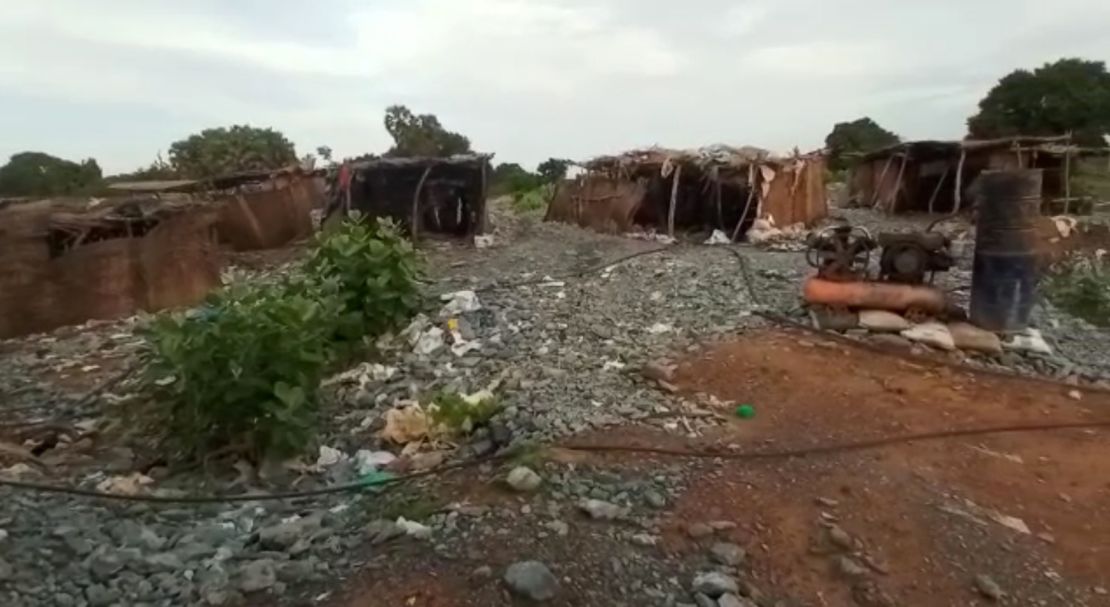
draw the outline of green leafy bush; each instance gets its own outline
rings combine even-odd
[[[167,433],[187,459],[228,449],[261,458],[272,455],[287,455],[304,449],[312,438],[317,421],[319,384],[330,365],[366,334],[375,336],[405,323],[421,304],[420,292],[421,262],[410,244],[387,222],[370,223],[357,216],[319,239],[303,272],[275,283],[232,286],[214,293],[201,308],[185,313],[162,313],[144,330],[148,347],[147,381],[164,414]]]
[[[1097,326],[1110,327],[1110,278],[1095,268],[1088,265],[1077,265],[1069,268],[1050,279],[1048,292],[1049,298],[1053,303],[1062,309]]]
[[[512,192],[512,205],[517,211],[524,212],[528,212],[546,209],[549,201],[554,193],[554,186],[549,184],[537,187],[529,190]]]
[[[384,220],[373,222],[356,215],[343,222],[336,230],[320,236],[307,264],[308,275],[321,282],[326,289],[335,292],[347,311],[360,315],[361,321],[357,327],[346,326],[342,330],[342,339],[356,339],[365,334],[378,335],[401,326],[411,318],[422,304],[420,282],[423,276],[423,263],[410,242],[401,235],[392,223]]]
[[[247,285],[218,291],[201,307],[187,313],[161,314],[144,331],[150,352],[146,373],[160,403],[165,403],[169,436],[188,458],[227,447],[259,458],[269,455],[286,455],[304,448],[312,436],[317,414],[317,390],[331,356],[335,322],[345,314],[338,299],[305,281],[288,281],[275,285]]]

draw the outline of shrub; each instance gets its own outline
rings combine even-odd
[[[169,436],[189,458],[211,450],[230,448],[260,458],[269,455],[286,455],[304,448],[311,438],[317,415],[317,390],[332,353],[330,340],[335,333],[335,321],[344,315],[338,300],[308,283],[289,281],[275,285],[251,285],[224,289],[214,294],[203,306],[188,313],[170,313],[157,316],[145,332],[150,354],[147,367],[148,379],[159,401],[167,404]]]
[[[1098,326],[1110,326],[1110,279],[1096,261],[1073,261],[1063,265],[1048,282],[1048,297],[1054,304],[1071,314]]]
[[[305,268],[306,272],[275,283],[228,287],[212,295],[202,307],[187,313],[160,314],[144,331],[148,347],[147,380],[155,398],[169,406],[163,411],[169,435],[188,459],[213,450],[232,449],[260,459],[270,455],[287,455],[304,449],[313,436],[317,418],[319,385],[330,364],[365,334],[376,335],[405,323],[420,305],[421,262],[410,244],[387,222],[370,223],[357,216],[331,233],[320,237]]]
[[[361,322],[355,327],[348,325],[341,329],[343,339],[359,339],[363,334],[376,335],[398,328],[410,319],[421,305],[420,282],[423,276],[422,261],[410,242],[401,235],[392,223],[385,220],[372,222],[356,214],[342,223],[335,231],[320,236],[307,264],[308,274],[324,288],[337,294],[346,310],[359,315]]]

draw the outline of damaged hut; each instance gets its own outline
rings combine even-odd
[[[324,206],[323,189],[315,178],[315,173],[295,166],[282,169],[242,172],[201,180],[174,180],[114,183],[109,187],[118,192],[151,194],[184,193],[215,201],[219,210],[217,229],[220,239],[238,251],[254,250],[274,248],[313,234],[312,210]]]
[[[469,236],[486,232],[488,222],[486,199],[490,155],[469,154],[441,158],[423,157],[374,158],[351,162],[340,167],[327,213],[329,219],[355,210],[371,218],[390,218],[403,227],[414,238],[431,233],[459,236]]]
[[[195,304],[220,282],[220,258],[214,226],[217,214],[189,199],[169,200],[148,196],[119,199],[70,201],[47,200],[10,205],[0,210],[0,261],[5,269],[0,275],[0,338],[44,331],[93,319],[110,319],[129,315],[138,310],[151,310]]]
[[[780,226],[798,223],[810,225],[827,213],[824,180],[825,161],[822,153],[800,154],[784,157],[753,147],[713,146],[689,151],[654,148],[631,151],[620,155],[599,157],[579,165],[585,171],[575,179],[560,185],[548,208],[545,220],[572,223],[606,232],[626,232],[636,228],[661,230],[673,236],[675,230],[720,230],[735,240],[747,231],[756,218],[770,218]]]
[[[991,140],[919,141],[902,142],[864,155],[852,169],[849,188],[849,197],[855,206],[872,207],[894,213],[910,212],[947,213],[970,208],[974,202],[977,178],[986,170],[1043,169],[1042,207],[1048,214],[1065,213],[1077,211],[1083,201],[1071,194],[1070,179],[1075,158],[1084,151],[1071,143],[1069,136],[1053,137],[1033,137],[1027,136]]]

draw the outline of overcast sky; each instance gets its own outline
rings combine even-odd
[[[294,141],[300,155],[329,144],[339,157],[386,150],[390,141],[382,125],[383,109],[394,102],[437,115],[445,126],[469,136],[475,148],[530,167],[549,156],[579,158],[650,144],[683,147],[712,143],[750,144],[781,151],[819,147],[833,123],[867,115],[906,138],[959,138],[979,98],[1005,73],[1067,56],[1110,59],[1110,0],[835,0],[318,0],[314,2],[275,0],[7,0],[0,7],[0,156],[31,149],[75,159],[95,156],[107,173],[131,170],[148,163],[171,142],[204,128],[242,123],[278,128]]]

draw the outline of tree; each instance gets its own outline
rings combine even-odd
[[[137,181],[152,180],[168,180],[181,178],[179,174],[173,166],[166,162],[159,153],[151,164],[146,167],[141,168],[129,173],[123,173],[107,177],[104,181],[111,182]]]
[[[564,179],[572,161],[565,159],[550,158],[539,164],[536,171],[546,183],[556,183]]]
[[[185,139],[172,143],[169,150],[170,163],[181,176],[192,178],[205,178],[242,171],[274,169],[287,166],[298,161],[293,144],[281,133],[271,128],[257,128],[246,125],[235,125],[227,128],[206,129]]]
[[[825,139],[825,145],[828,152],[828,167],[833,170],[841,170],[848,167],[853,157],[894,144],[900,141],[898,136],[882,127],[869,117],[863,117],[851,122],[841,122],[834,125],[833,129]]]
[[[330,146],[318,146],[316,149],[316,154],[326,162],[331,163],[332,161],[332,156],[333,152]]]
[[[389,156],[419,156],[442,157],[471,152],[469,139],[461,134],[446,130],[440,123],[437,117],[431,114],[414,115],[406,106],[394,105],[387,108],[384,121],[386,130],[394,140],[394,146],[384,155]]]
[[[536,188],[543,184],[543,179],[538,175],[528,171],[516,163],[501,163],[494,168],[492,174],[492,189],[499,193],[522,193]]]
[[[991,138],[1024,135],[1046,136],[1073,133],[1075,140],[1081,144],[1101,147],[1107,145],[1101,135],[1110,132],[1110,76],[1103,61],[1091,61],[1075,58],[1065,58],[1030,71],[1019,69],[1003,77],[979,103],[979,112],[968,119],[969,135],[975,138]]]
[[[102,182],[102,172],[96,160],[89,158],[79,163],[55,157],[45,153],[28,151],[14,154],[6,165],[0,168],[0,194],[12,196],[49,196],[78,194],[98,188]]]

